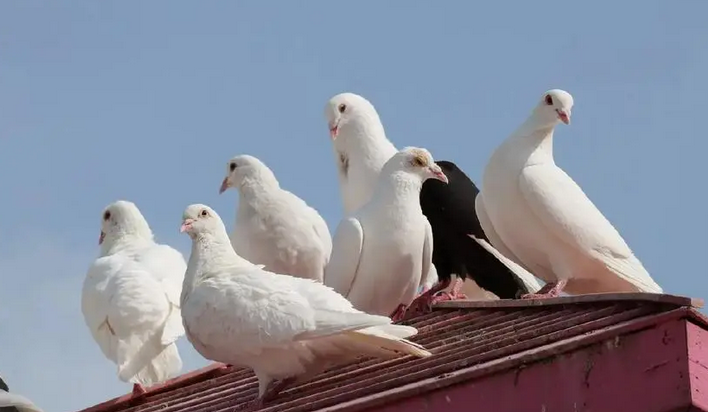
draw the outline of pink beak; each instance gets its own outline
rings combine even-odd
[[[183,223],[180,228],[180,233],[182,233],[190,229],[191,229],[194,219],[188,219],[190,218],[183,220]]]
[[[561,121],[565,124],[568,125],[570,122],[570,118],[566,111],[565,111],[561,109],[557,109],[558,116]]]
[[[100,245],[102,244],[105,238],[105,234],[102,230],[99,237],[98,244]]]
[[[219,190],[219,194],[221,194],[229,188],[229,186],[228,177],[225,177],[221,185]]]
[[[334,124],[336,125],[330,125],[329,130],[331,139],[334,140],[335,140],[338,134],[338,124]]]
[[[434,178],[443,182],[447,184],[448,183],[448,179],[439,166],[435,165],[436,166],[432,166],[429,168]]]

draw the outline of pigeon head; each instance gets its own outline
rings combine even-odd
[[[574,102],[571,94],[563,90],[557,89],[553,89],[544,93],[535,110],[535,113],[539,121],[545,124],[555,125],[560,121],[567,125],[570,124],[571,112]]]
[[[103,246],[112,244],[115,240],[127,235],[136,236],[152,240],[153,234],[147,222],[135,204],[129,201],[119,200],[107,206],[103,211],[101,217],[101,231],[98,244]]]
[[[232,187],[240,187],[243,182],[248,179],[256,179],[262,182],[274,182],[277,186],[277,181],[273,173],[265,164],[255,157],[248,155],[240,155],[228,160],[226,171],[226,175],[222,182],[219,192],[220,194]]]
[[[433,158],[429,151],[423,148],[411,147],[406,147],[394,155],[387,163],[384,168],[391,170],[401,170],[420,177],[422,181],[433,178],[448,184],[448,179],[440,167],[435,163]]]
[[[209,233],[213,233],[219,230],[225,231],[225,228],[221,219],[217,213],[210,207],[202,204],[192,204],[186,208],[183,214],[183,222],[180,229],[180,232],[185,232],[193,239],[201,235]]]
[[[341,93],[331,98],[327,103],[325,110],[325,114],[328,124],[331,139],[335,141],[344,131],[348,130],[363,129],[367,123],[372,121],[379,122],[378,115],[373,105],[366,99],[356,94],[350,93]]]

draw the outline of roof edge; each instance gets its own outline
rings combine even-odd
[[[490,308],[520,308],[537,307],[583,303],[612,302],[624,302],[628,301],[672,304],[677,306],[681,306],[697,308],[701,308],[705,305],[703,299],[697,298],[691,298],[677,295],[648,293],[595,293],[591,294],[575,295],[540,299],[502,299],[489,301],[467,300],[458,300],[438,302],[433,307],[437,309]]]
[[[685,318],[708,331],[708,317],[693,309],[697,300],[702,306],[702,300],[672,295],[644,293],[605,293],[601,294],[582,295],[530,300],[515,300],[507,299],[491,301],[482,301],[460,300],[440,302],[434,306],[434,310],[489,308],[522,308],[582,303],[618,301],[632,301],[661,303],[678,306],[661,314],[648,315],[601,329],[582,335],[582,346],[574,342],[576,337],[561,341],[533,355],[534,359],[538,356],[546,357],[600,341],[620,330],[624,333],[640,329],[652,324],[676,318]],[[147,388],[145,393],[137,396],[128,393],[78,411],[79,412],[100,412],[118,405],[136,405],[149,395],[154,395],[196,382],[212,379],[242,368],[216,362],[204,367],[200,368]],[[349,411],[350,407],[344,406],[351,404],[351,410],[359,410],[361,406],[375,406],[395,400],[455,384],[488,373],[475,366],[441,377],[418,382],[367,397],[337,405],[337,411]],[[521,355],[528,356],[528,350],[502,358],[508,365],[501,369],[516,367],[515,360]],[[499,367],[496,360],[490,366],[494,372]],[[528,363],[530,359],[526,358],[520,363]]]
[[[321,410],[323,412],[354,412],[376,408],[404,399],[419,395],[492,374],[520,367],[569,352],[610,339],[616,336],[636,332],[660,323],[678,319],[693,320],[697,312],[689,308],[681,307],[667,312],[656,314],[650,314],[552,343],[545,347],[528,349],[517,353],[494,360],[482,365],[475,365],[441,376],[426,379],[382,392],[349,401]]]
[[[161,383],[148,387],[145,393],[135,396],[131,393],[119,396],[87,408],[83,409],[77,412],[98,412],[120,404],[128,404],[139,401],[149,395],[152,395],[171,390],[176,387],[188,385],[193,381],[202,381],[210,378],[214,378],[227,373],[231,370],[230,366],[225,364],[216,362],[204,367],[178,376]]]

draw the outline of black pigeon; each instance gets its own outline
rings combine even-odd
[[[521,280],[505,265],[468,235],[489,241],[485,235],[475,211],[475,200],[479,190],[469,177],[453,163],[448,161],[436,161],[448,178],[448,184],[432,179],[427,180],[423,185],[420,195],[421,209],[431,224],[433,235],[433,252],[432,261],[437,270],[439,282],[422,297],[427,295],[429,305],[434,294],[450,285],[453,273],[461,279],[471,278],[482,288],[504,299],[514,299],[530,292]]]

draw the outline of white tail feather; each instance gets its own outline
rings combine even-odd
[[[639,292],[650,293],[663,293],[662,288],[652,279],[650,275],[636,256],[632,254],[629,258],[614,258],[601,255],[601,259],[609,269],[621,278],[635,286]]]
[[[147,386],[159,383],[179,373],[182,367],[182,362],[175,342],[166,345],[162,343],[162,330],[150,335],[143,343],[138,351],[134,353],[124,362],[119,364],[119,370],[118,374],[120,379],[126,382],[138,383]],[[127,348],[135,344],[135,340],[126,342]]]
[[[541,287],[536,277],[518,264],[501,253],[488,242],[486,240],[477,238],[473,235],[467,235],[471,238],[486,250],[493,255],[513,272],[517,275],[518,278],[522,281],[529,291],[531,293],[537,292]]]
[[[182,361],[176,343],[173,343],[168,346],[144,368],[134,377],[134,382],[143,383],[149,385],[163,382],[178,375],[182,368]]]
[[[390,327],[399,327],[402,325],[389,325],[385,327],[374,327],[345,333],[345,335],[357,342],[367,346],[367,354],[389,357],[397,353],[401,353],[418,357],[428,357],[433,355],[422,346],[418,344],[396,336],[388,331],[399,334],[404,330]]]

